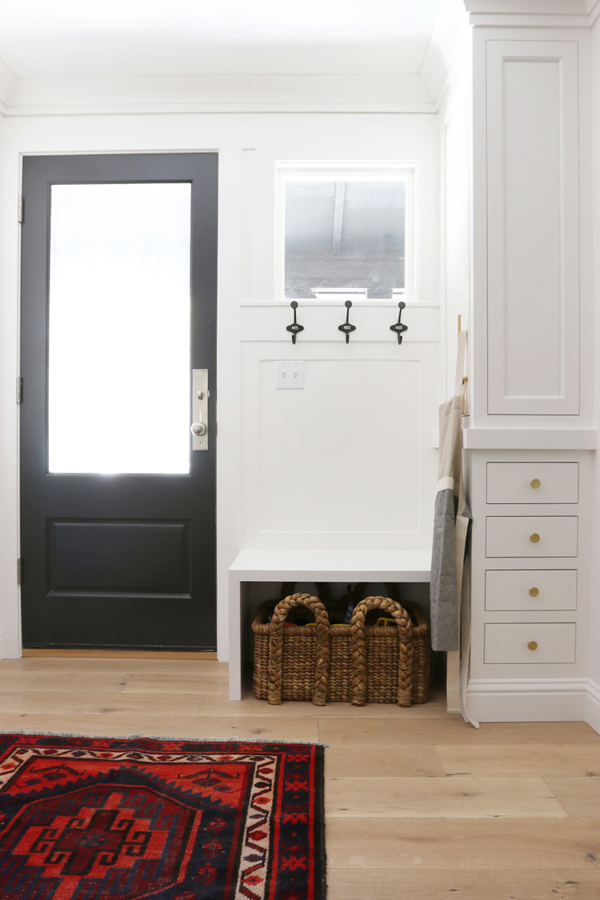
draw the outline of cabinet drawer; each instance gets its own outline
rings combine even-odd
[[[504,517],[486,517],[486,557],[576,557],[578,550],[578,518],[574,516],[508,516]]]
[[[514,610],[575,610],[577,605],[577,570],[487,570],[486,575],[485,600],[485,609],[489,611]]]
[[[576,632],[576,623],[527,623],[493,624],[487,623],[485,627],[484,650],[484,663],[489,664],[508,664],[571,663],[575,662]]]
[[[487,504],[514,503],[578,503],[578,462],[533,463],[497,463],[487,463]]]

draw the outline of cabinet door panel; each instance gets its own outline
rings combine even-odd
[[[486,523],[486,557],[576,557],[578,550],[578,518],[574,516],[507,516],[505,517],[488,517]]]
[[[577,605],[577,570],[525,570],[490,570],[486,571],[485,609],[489,611],[526,611],[565,610],[575,609]]]
[[[495,623],[485,625],[485,651],[484,660],[486,664],[495,664],[528,663],[532,664],[551,663],[574,663],[576,656],[575,650],[576,642],[576,623]]]
[[[488,321],[488,413],[511,415],[577,415],[579,411],[579,258],[578,53],[577,42],[488,41],[487,52]]]
[[[550,463],[528,462],[508,463],[492,462],[487,464],[487,502],[491,504],[512,503],[570,503],[574,504],[578,502],[578,464],[574,462],[556,462]]]

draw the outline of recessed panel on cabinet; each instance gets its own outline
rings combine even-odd
[[[488,362],[488,413],[492,415],[577,415],[579,411],[579,145],[579,63],[577,41],[492,41],[487,41],[487,122]]]
[[[578,516],[499,516],[486,518],[486,557],[576,557],[578,550]]]
[[[578,462],[489,462],[487,466],[487,504],[514,503],[578,503]]]
[[[489,611],[574,610],[577,605],[577,570],[551,570],[527,569],[523,570],[486,570],[485,609]]]
[[[517,664],[574,663],[576,658],[576,623],[489,623],[485,625],[484,663],[489,664]]]

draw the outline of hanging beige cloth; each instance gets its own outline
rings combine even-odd
[[[466,674],[462,688],[461,709],[466,718],[464,706],[468,668],[470,621],[469,598],[463,578],[468,531],[471,514],[465,496],[462,466],[462,418],[465,400],[465,384],[463,380],[467,334],[461,331],[458,340],[456,376],[454,396],[440,407],[439,414],[440,441],[437,490],[435,505],[430,591],[430,603],[432,646],[434,650],[453,652],[461,650],[460,671]],[[454,683],[449,682],[448,689],[459,693],[457,670],[453,675]],[[461,641],[461,617],[463,622]]]

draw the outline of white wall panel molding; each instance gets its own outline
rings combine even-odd
[[[578,47],[577,42],[487,41],[487,59],[488,351],[488,413],[494,415],[579,415],[579,149]]]
[[[437,344],[382,345],[352,340],[347,346],[341,336],[336,344],[243,342],[242,355],[243,522],[241,543],[242,549],[316,551],[431,551],[432,514],[437,470],[437,453],[431,444],[437,416]],[[304,371],[304,388],[296,390],[279,390],[276,386],[276,360],[302,360]]]

